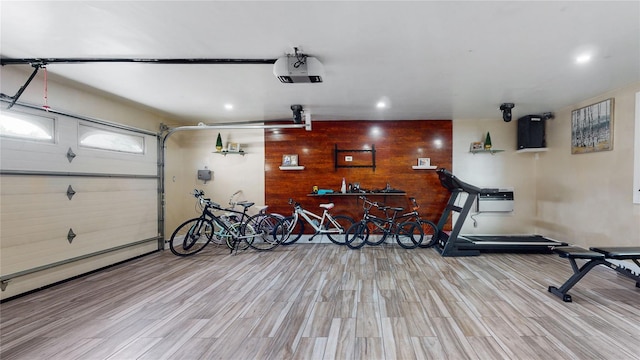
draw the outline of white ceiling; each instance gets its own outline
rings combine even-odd
[[[640,1],[543,1],[492,2],[484,1],[320,1],[273,2],[219,1],[1,1],[1,55],[6,58],[213,58],[274,59],[292,52],[295,46],[324,63],[325,76],[322,84],[282,84],[273,76],[272,65],[168,65],[129,63],[51,64],[46,67],[51,76],[59,76],[140,103],[188,124],[291,118],[290,104],[302,104],[313,119],[359,119],[363,120],[501,118],[500,103],[515,102],[514,117],[553,111],[640,80]],[[574,58],[583,51],[592,53],[592,61],[578,66]],[[382,111],[374,105],[383,98],[391,105]],[[226,102],[234,105],[233,110],[225,110]]]

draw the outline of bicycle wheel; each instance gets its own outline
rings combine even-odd
[[[418,223],[414,222],[405,222],[397,225],[397,231],[395,235],[397,243],[402,247],[406,249],[412,249],[416,248],[421,244],[423,240],[423,236],[422,229]]]
[[[171,236],[169,243],[171,252],[176,255],[181,256],[186,256],[193,255],[199,252],[211,241],[213,233],[213,224],[208,220],[200,218],[195,218],[188,220],[179,226],[178,226]]]
[[[332,218],[339,224],[341,232],[339,233],[326,233],[327,237],[334,243],[340,245],[346,245],[345,237],[347,228],[348,229],[353,225],[355,221],[351,217],[343,215],[337,215]],[[327,220],[325,226],[325,230],[333,229],[335,228],[332,222]]]
[[[374,246],[379,245],[385,242],[387,236],[391,231],[391,223],[383,219],[379,219],[371,220],[373,219],[368,219],[366,224],[369,230],[369,237],[365,240],[366,244]]]
[[[418,247],[425,248],[431,247],[436,244],[438,237],[438,231],[437,227],[433,222],[426,220],[419,220],[419,224],[420,224],[424,235],[423,240]]]
[[[348,228],[345,237],[345,242],[347,246],[351,249],[359,249],[364,246],[369,236],[369,229],[365,222],[362,221],[358,221]]]
[[[284,237],[284,227],[278,225],[282,222],[276,217],[277,216],[261,214],[257,214],[248,219],[245,227],[252,227],[255,232],[255,236],[246,239],[250,247],[260,251],[270,250],[278,246]]]
[[[289,216],[282,219],[281,223],[285,228],[284,234],[285,234],[284,238],[281,242],[282,245],[289,245],[294,243],[299,240],[302,235],[304,231],[304,223],[298,219],[298,221],[293,225],[294,216]],[[282,233],[278,228],[277,233]]]

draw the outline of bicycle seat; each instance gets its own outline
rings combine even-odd
[[[404,210],[404,208],[400,207],[386,207],[389,209],[395,211],[400,212]]]
[[[320,204],[319,206],[323,208],[328,210],[333,208],[334,207],[334,203],[329,203],[325,204]]]
[[[253,202],[241,201],[236,204],[239,205],[245,208],[245,209],[250,207],[254,205],[255,203]]]

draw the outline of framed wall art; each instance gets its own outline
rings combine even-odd
[[[571,150],[572,154],[576,154],[613,150],[613,135],[614,99],[610,98],[600,102],[571,111]]]
[[[296,154],[285,154],[284,156],[283,154],[282,165],[283,166],[298,166],[298,155]]]
[[[422,167],[427,167],[431,166],[430,162],[430,158],[418,158],[418,161],[417,166]]]
[[[229,143],[228,144],[228,151],[231,152],[238,152],[240,151],[240,147],[239,143],[231,142]]]

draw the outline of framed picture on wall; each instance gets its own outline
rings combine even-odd
[[[427,167],[431,166],[430,162],[430,158],[418,158],[418,161],[417,166],[422,167]]]
[[[233,152],[239,152],[240,150],[240,148],[239,143],[230,142],[229,144],[228,142],[228,151]]]
[[[571,111],[571,148],[572,154],[576,154],[613,150],[613,115],[614,99],[610,98],[600,102]]]
[[[298,166],[298,155],[296,154],[284,154],[282,160],[282,166]]]

